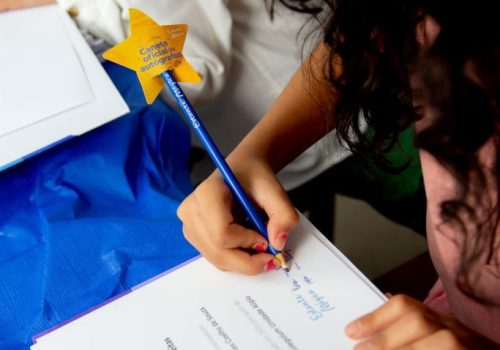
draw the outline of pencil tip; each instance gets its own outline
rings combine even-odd
[[[287,262],[286,262],[285,258],[282,253],[280,253],[275,256],[278,260],[280,263],[281,268],[286,269],[284,270],[289,271]]]

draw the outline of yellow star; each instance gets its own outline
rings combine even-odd
[[[162,89],[164,84],[160,74],[167,70],[172,70],[175,78],[179,82],[199,83],[201,79],[194,69],[185,59],[182,52],[187,33],[188,26],[184,24],[161,26],[141,11],[136,9],[129,9],[131,35],[123,41],[103,54],[103,58],[136,71],[145,95],[146,101],[150,104],[154,101]]]

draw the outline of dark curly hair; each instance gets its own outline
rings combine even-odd
[[[418,146],[426,150],[451,172],[461,187],[456,198],[441,203],[441,217],[463,235],[459,237],[463,242],[457,284],[468,296],[479,301],[499,305],[500,299],[499,291],[485,291],[477,288],[483,275],[483,268],[488,265],[496,274],[500,273],[499,257],[500,207],[500,119],[499,115],[500,79],[500,49],[499,26],[493,2],[478,0],[473,7],[460,7],[448,0],[441,0],[427,5],[427,13],[433,17],[440,26],[440,33],[433,45],[418,56],[416,70],[422,86],[424,103],[432,108],[432,125],[418,134]],[[487,143],[493,151],[491,164],[485,165],[478,153]],[[453,6],[453,11],[448,10]]]
[[[322,22],[323,32],[323,42],[328,46],[330,58],[324,71],[326,77],[341,97],[336,104],[333,116],[333,123],[340,138],[352,151],[371,155],[374,161],[384,169],[388,171],[392,169],[390,162],[383,156],[397,143],[400,132],[406,129],[416,118],[416,112],[412,105],[411,90],[408,77],[411,63],[415,59],[417,52],[417,44],[415,38],[415,29],[422,17],[417,1],[383,0],[378,1],[362,0],[326,0],[322,1],[304,0],[280,0],[280,3],[293,10],[316,15],[322,11],[330,11],[328,16],[316,17]],[[336,62],[341,62],[342,70],[340,75],[336,74],[335,67]],[[370,133],[363,132],[363,118],[368,125]]]
[[[322,9],[331,12],[323,21],[323,40],[329,50],[329,58],[325,64],[324,75],[339,94],[332,117],[338,136],[355,152],[369,154],[383,168],[390,170],[391,166],[383,155],[397,143],[398,134],[419,118],[415,105],[415,94],[410,83],[411,74],[421,82],[421,102],[432,107],[434,123],[417,136],[417,145],[430,153],[454,175],[461,187],[455,199],[441,203],[441,217],[463,234],[464,243],[457,281],[459,288],[470,297],[485,303],[500,303],[500,299],[476,288],[481,268],[488,264],[500,275],[499,256],[499,191],[499,140],[500,136],[499,103],[500,53],[498,21],[493,1],[480,0],[472,6],[463,7],[458,3],[446,0],[279,0],[282,4],[293,10],[317,15]],[[433,16],[441,29],[436,41],[425,51],[419,50],[416,38],[417,27],[427,15]],[[492,142],[495,152],[493,169],[483,169],[477,153],[488,142]],[[371,131],[365,134],[360,125],[363,117]],[[340,76],[335,70],[335,62],[340,62],[342,68]],[[476,79],[471,79],[471,69]]]

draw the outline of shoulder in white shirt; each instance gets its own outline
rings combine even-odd
[[[263,0],[59,0],[65,6],[75,6],[80,11],[77,20],[81,26],[113,44],[124,39],[128,33],[128,7],[140,8],[158,22],[164,24],[187,23],[190,29],[183,53],[203,78],[202,84],[183,84],[183,89],[197,109],[204,123],[223,154],[228,154],[258,121],[285,86],[313,45],[306,45],[306,51],[302,52],[304,38],[312,29],[308,24],[309,17],[278,6],[272,22]],[[311,179],[348,155],[339,145],[335,134],[319,141],[280,172],[278,176],[287,190],[295,188]],[[167,93],[162,93],[162,97],[171,102]]]

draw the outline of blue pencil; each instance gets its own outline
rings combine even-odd
[[[170,71],[166,71],[162,73],[162,77],[166,84],[169,90],[176,100],[178,104],[188,121],[204,146],[209,155],[222,175],[225,181],[240,204],[243,208],[258,231],[258,232],[269,241],[267,229],[259,214],[250,201],[220,152],[200,120],[197,114],[174,77]],[[275,249],[269,243],[267,251],[275,256],[280,262],[282,268],[287,268],[286,260],[281,252]]]

